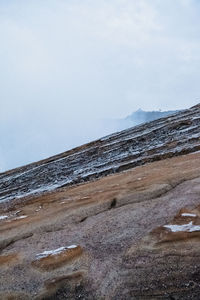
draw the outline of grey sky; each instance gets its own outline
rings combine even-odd
[[[99,1],[93,0],[28,0],[0,0],[0,166],[0,170],[7,169],[60,152],[108,133],[114,129],[103,123],[101,119],[123,118],[140,107],[146,110],[161,109],[176,109],[189,107],[200,102],[200,17],[200,3],[196,0],[103,0]]]

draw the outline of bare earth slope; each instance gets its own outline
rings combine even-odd
[[[75,150],[71,154],[89,151],[90,147],[102,145],[104,150],[96,153],[94,157],[95,167],[98,161],[101,170],[100,157],[105,157],[106,146],[110,148],[110,159],[106,167],[112,175],[77,185],[63,187],[53,191],[41,193],[43,186],[48,191],[48,184],[52,187],[57,175],[57,184],[60,184],[59,173],[64,183],[64,173],[70,165],[72,175],[73,158],[63,171],[58,159],[69,159],[69,153],[2,174],[0,181],[1,188],[0,231],[0,299],[200,299],[200,152],[194,152],[200,149],[199,129],[200,106],[196,107],[168,118],[152,122],[123,132]],[[83,169],[75,154],[74,170],[79,170],[78,182],[88,172],[90,164],[83,163]],[[137,158],[132,157],[135,148],[141,153]],[[97,173],[98,168],[94,168],[97,177],[108,174]],[[36,175],[35,170],[42,171]],[[88,153],[88,161],[92,159]],[[57,167],[52,166],[53,160]],[[85,177],[89,180],[95,177]],[[143,132],[148,132],[147,136]],[[117,170],[118,174],[113,174]]]

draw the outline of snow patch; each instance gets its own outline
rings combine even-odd
[[[0,220],[4,220],[8,218],[8,216],[0,216]]]
[[[188,213],[182,213],[182,216],[185,217],[196,217],[196,214]]]
[[[14,219],[15,220],[17,220],[27,218],[27,216],[23,215],[21,216],[20,216]]]
[[[193,225],[193,222],[192,221],[187,224],[179,225],[165,225],[164,227],[171,230],[173,232],[191,232],[200,231],[200,226],[198,225]]]
[[[58,255],[59,254],[68,249],[73,249],[79,247],[76,245],[70,245],[72,246],[65,247],[61,247],[57,249],[53,250],[45,251],[36,255],[36,258],[39,259],[44,258],[48,256]]]
[[[77,248],[77,245],[72,245],[67,247],[68,249],[72,249]]]

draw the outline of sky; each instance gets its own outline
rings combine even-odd
[[[0,0],[0,172],[47,157],[74,147],[110,133],[116,130],[111,120],[125,117],[140,108],[147,110],[172,110],[190,107],[200,102],[200,0],[100,0]]]

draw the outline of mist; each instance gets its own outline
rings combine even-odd
[[[108,1],[70,0],[27,1],[17,0],[9,1],[3,0],[0,4],[0,172],[56,154],[118,130],[112,120],[124,118],[139,108],[146,110],[176,110],[186,108],[199,103],[200,87],[199,83],[200,73],[200,5],[198,0],[171,0],[167,1],[155,0],[112,0]]]

